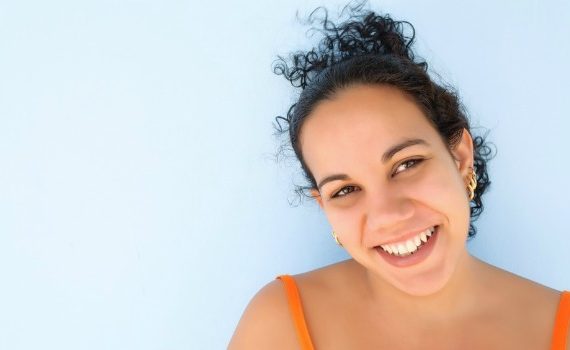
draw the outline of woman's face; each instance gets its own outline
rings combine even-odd
[[[427,295],[438,291],[447,283],[464,254],[470,216],[468,193],[466,187],[473,162],[472,138],[465,130],[459,144],[450,152],[437,132],[411,98],[394,87],[375,85],[355,85],[340,91],[331,99],[320,102],[304,123],[300,137],[300,146],[306,163],[315,178],[318,188],[313,193],[343,246],[354,259],[384,281],[411,295]],[[436,226],[434,235],[422,237],[421,232]],[[381,245],[393,253],[386,252]]]

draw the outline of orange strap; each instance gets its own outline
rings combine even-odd
[[[552,341],[552,350],[566,350],[566,339],[569,327],[570,321],[570,291],[562,291],[556,317]]]
[[[296,331],[302,350],[314,350],[314,349],[308,330],[305,320],[300,297],[297,286],[294,279],[289,275],[280,275],[276,278],[283,282],[285,287],[290,310],[292,315]]]

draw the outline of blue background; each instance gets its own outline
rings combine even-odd
[[[0,1],[0,349],[225,349],[245,306],[256,291],[280,273],[301,273],[348,257],[333,242],[327,221],[314,202],[292,207],[294,183],[302,183],[297,164],[291,160],[273,161],[280,141],[273,136],[272,118],[285,113],[296,93],[283,78],[273,75],[271,65],[276,56],[315,44],[295,17],[296,9],[302,18],[322,2],[312,1],[152,1],[148,0],[52,1]],[[417,53],[428,60],[432,69],[457,88],[475,124],[492,129],[488,139],[497,145],[498,155],[490,164],[492,187],[485,199],[486,209],[478,223],[479,235],[468,246],[473,254],[493,264],[556,289],[570,289],[570,232],[568,228],[568,154],[570,55],[569,1],[374,1],[372,7],[413,23],[418,35]],[[326,1],[334,17],[345,1]]]

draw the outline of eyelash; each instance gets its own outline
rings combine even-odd
[[[409,159],[399,164],[396,168],[397,169],[401,166],[410,163],[412,163],[412,165],[408,165],[403,171],[412,168],[421,163],[424,159],[420,158],[415,158],[413,159]],[[343,197],[353,192],[355,191],[353,190],[343,195],[338,196],[341,192],[348,188],[354,188],[357,186],[350,185],[342,188],[334,194],[331,197],[331,199]],[[397,175],[399,172],[394,174],[392,175]]]

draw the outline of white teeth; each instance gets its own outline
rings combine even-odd
[[[394,244],[381,245],[381,248],[388,253],[393,255],[400,256],[408,255],[416,251],[423,243],[427,242],[428,238],[432,236],[433,232],[435,231],[435,227],[432,227],[409,239],[407,241]]]
[[[421,240],[419,236],[416,236],[412,239],[414,239],[414,242],[416,246],[420,246],[421,244]]]
[[[408,240],[406,243],[406,247],[408,252],[413,252],[417,250],[417,246],[415,244],[412,240]]]

